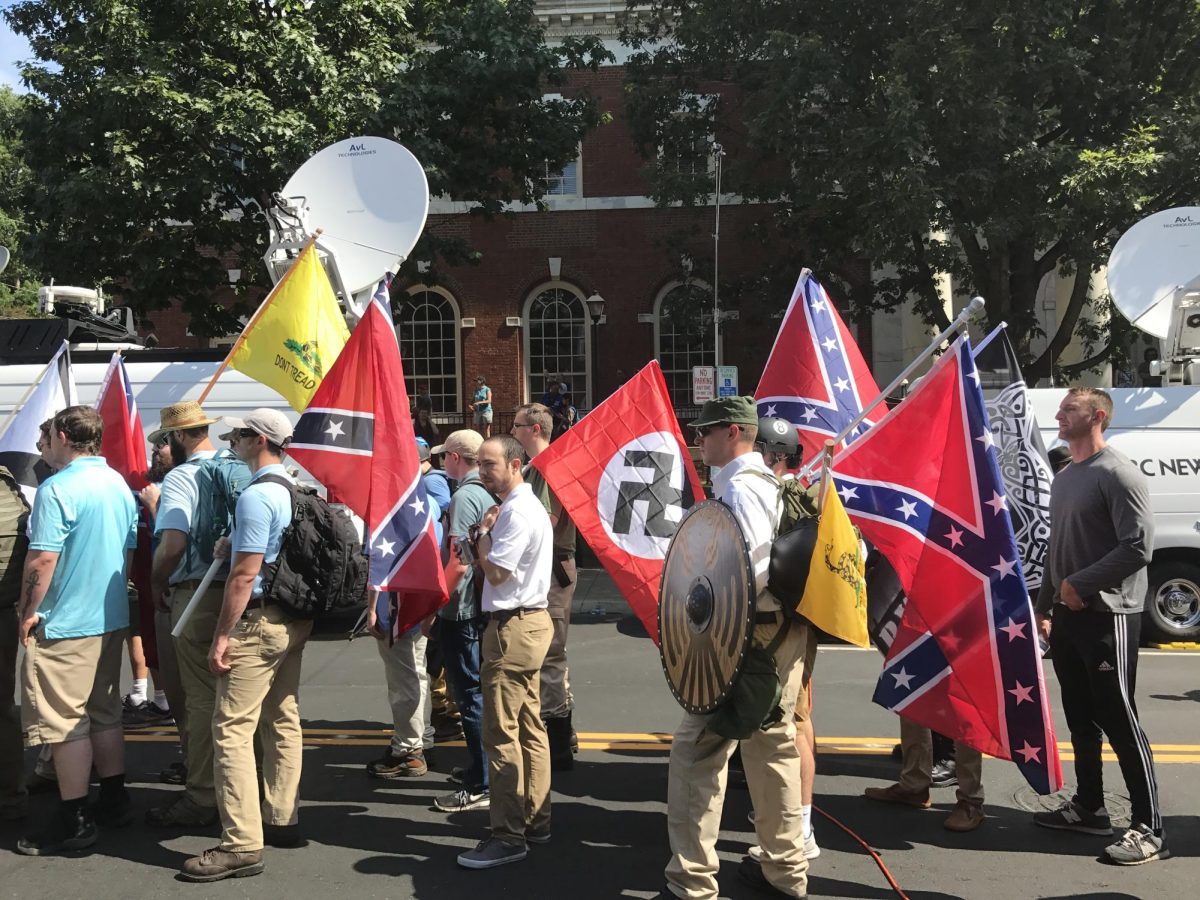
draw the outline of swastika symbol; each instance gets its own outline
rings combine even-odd
[[[678,527],[678,517],[671,519],[665,514],[669,507],[682,507],[683,498],[682,491],[671,486],[671,476],[677,458],[669,452],[650,451],[642,449],[630,449],[623,454],[626,467],[652,470],[650,483],[642,481],[621,481],[612,523],[613,532],[629,535],[634,517],[634,503],[641,500],[647,502],[647,511],[644,525],[644,534],[651,537],[670,538]]]

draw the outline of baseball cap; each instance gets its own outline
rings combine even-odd
[[[443,454],[449,452],[453,452],[472,458],[478,458],[479,450],[484,438],[478,432],[471,429],[463,429],[451,433],[443,443],[431,449],[431,454]]]
[[[230,431],[221,435],[221,439],[229,439],[237,429],[248,429],[266,437],[273,444],[282,447],[293,437],[293,426],[286,416],[277,410],[269,408],[257,408],[242,418],[227,416],[222,419],[230,427]]]
[[[430,459],[431,453],[430,445],[426,439],[420,436],[416,436],[415,441],[417,446],[419,461],[424,462]]]

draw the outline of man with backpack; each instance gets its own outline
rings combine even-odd
[[[185,401],[162,408],[159,428],[148,438],[153,445],[165,438],[174,465],[162,481],[154,526],[158,541],[151,577],[152,598],[157,611],[169,611],[170,625],[173,629],[212,563],[215,539],[228,529],[231,497],[249,480],[249,469],[227,450],[217,451],[209,437],[209,428],[214,422],[195,401]],[[175,651],[174,668],[168,663],[168,675],[177,674],[185,703],[173,706],[186,762],[185,790],[163,805],[147,810],[146,823],[159,827],[205,827],[217,822],[213,764],[212,720],[216,688],[215,678],[208,668],[207,656],[221,605],[227,569],[223,566],[201,599],[181,634],[171,640]]]
[[[693,426],[704,464],[720,469],[713,478],[713,494],[729,506],[746,540],[755,577],[753,604],[755,613],[754,643],[772,654],[782,691],[780,704],[784,710],[795,708],[804,672],[807,628],[788,619],[778,599],[767,589],[771,552],[783,511],[778,483],[754,448],[759,422],[753,397],[728,397],[706,402]],[[707,727],[713,715],[685,714],[671,745],[668,781],[668,833],[672,856],[665,870],[667,882],[659,897],[711,900],[719,895],[716,875],[720,865],[716,850],[726,781],[724,771],[737,744]],[[761,854],[743,859],[738,877],[764,892],[797,898],[807,896],[807,869],[802,830],[800,758],[793,719],[787,716],[740,742],[747,782],[755,812],[755,828]]]
[[[236,455],[248,465],[253,477],[237,499],[232,536],[217,543],[216,555],[232,557],[223,599],[208,655],[208,664],[218,684],[212,725],[217,803],[223,830],[221,844],[185,862],[180,876],[189,881],[207,882],[262,873],[262,846],[298,846],[298,800],[303,741],[298,702],[303,647],[312,629],[312,620],[295,618],[264,596],[264,568],[277,560],[293,515],[293,483],[282,464],[282,455],[293,434],[291,422],[279,411],[260,407],[242,419],[225,418],[231,427]],[[256,766],[254,739],[260,720],[264,722],[261,788]]]
[[[451,500],[442,545],[442,555],[449,600],[438,612],[437,628],[442,644],[447,679],[460,715],[470,762],[466,768],[453,774],[462,785],[458,790],[435,799],[434,806],[445,813],[488,808],[490,801],[487,761],[482,742],[483,705],[480,680],[482,621],[481,596],[483,575],[472,567],[473,557],[467,556],[471,530],[478,527],[496,500],[480,481],[478,455],[484,438],[476,431],[465,429],[451,433],[433,452],[442,455],[445,474],[459,483]]]

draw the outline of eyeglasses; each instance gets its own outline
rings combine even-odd
[[[701,438],[706,437],[715,432],[724,430],[730,427],[730,423],[717,423],[717,424],[695,427],[696,438]]]
[[[532,427],[537,423],[519,422],[514,422],[512,426],[513,428],[526,427]]]
[[[260,434],[253,429],[245,428],[236,429],[234,433],[235,438],[241,439],[245,439],[257,437]]]

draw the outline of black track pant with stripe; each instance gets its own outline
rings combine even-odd
[[[1101,752],[1103,732],[1117,757],[1132,804],[1132,820],[1160,832],[1162,825],[1151,747],[1138,719],[1134,697],[1141,617],[1140,613],[1122,614],[1091,611],[1073,612],[1059,603],[1054,609],[1050,642],[1054,668],[1061,687],[1062,702],[1075,754],[1078,802],[1090,812],[1104,807]]]

